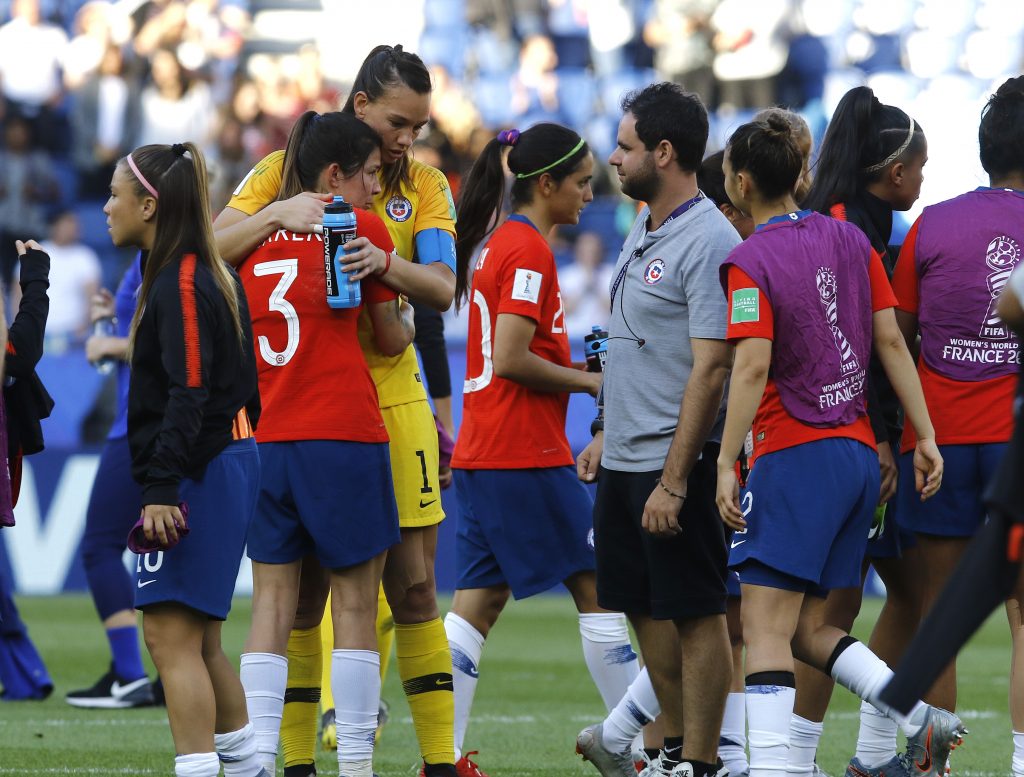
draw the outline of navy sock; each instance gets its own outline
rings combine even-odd
[[[121,680],[130,681],[138,680],[146,675],[139,645],[137,628],[133,625],[108,629],[106,633],[112,654],[115,672]]]

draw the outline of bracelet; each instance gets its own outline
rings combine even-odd
[[[674,498],[682,500],[686,500],[686,495],[676,493],[671,490],[665,485],[660,477],[656,479],[656,484],[661,487],[664,491]]]
[[[391,264],[392,256],[392,252],[386,252],[386,261],[385,268],[377,275],[380,277],[384,275],[389,271]]]

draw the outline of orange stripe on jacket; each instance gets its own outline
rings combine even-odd
[[[183,318],[186,373],[187,377],[187,388],[202,388],[200,344],[194,282],[196,259],[194,255],[188,254],[182,258],[179,274],[179,285]]]
[[[253,432],[246,408],[242,407],[239,411],[233,421],[232,426],[232,440],[238,440],[247,439],[254,436]]]
[[[837,203],[830,208],[830,215],[834,218],[841,221],[848,221],[845,204],[841,203]]]

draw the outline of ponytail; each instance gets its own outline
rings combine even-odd
[[[1024,76],[1017,76],[1004,82],[991,97],[983,110],[979,130],[980,157],[982,165],[991,178],[998,179],[1013,173],[1024,173]]]
[[[461,307],[468,298],[470,280],[469,275],[469,263],[476,248],[493,226],[494,220],[499,217],[504,205],[505,177],[502,161],[502,144],[498,138],[492,138],[487,144],[474,163],[469,174],[461,185],[457,214],[456,235],[456,282],[455,299],[456,307]]]
[[[575,171],[589,152],[587,144],[575,131],[554,123],[540,123],[521,133],[517,130],[505,130],[489,142],[475,162],[460,191],[456,229],[456,305],[460,306],[468,299],[469,283],[469,263],[476,248],[492,228],[504,205],[505,175],[501,162],[502,146],[511,146],[506,163],[514,178],[511,190],[511,200],[514,207],[532,202],[535,185],[543,175],[548,175],[558,184]]]
[[[924,130],[900,108],[880,103],[870,88],[862,86],[851,89],[841,100],[829,124],[821,147],[814,180],[804,205],[810,209],[826,212],[833,204],[850,201],[870,184],[879,180],[891,164],[909,159],[924,150]]]

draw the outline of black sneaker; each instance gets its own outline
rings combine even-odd
[[[118,677],[112,667],[92,688],[73,691],[66,695],[66,700],[70,705],[81,708],[106,709],[122,709],[152,706],[154,702],[152,686],[147,676],[133,681],[127,682]]]

